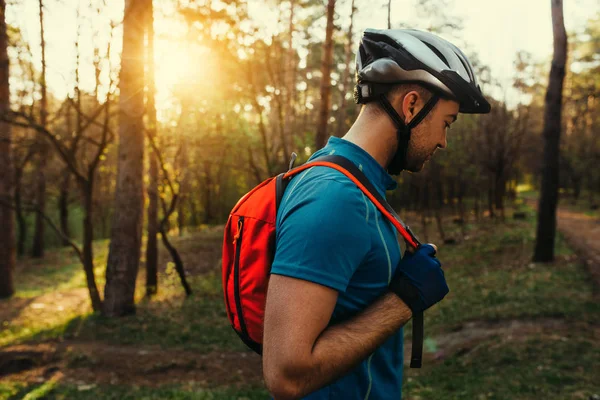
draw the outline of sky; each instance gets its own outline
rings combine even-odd
[[[513,62],[518,51],[529,51],[536,60],[550,60],[552,53],[552,34],[550,10],[550,0],[455,0],[447,15],[460,15],[463,19],[464,30],[460,36],[479,57],[482,62],[491,68],[492,76],[509,88],[513,70]],[[100,16],[88,13],[86,5],[89,1],[77,0],[46,0],[45,25],[47,47],[48,87],[59,98],[73,90],[70,84],[74,75],[75,42],[78,26],[76,18],[76,9],[81,6],[83,21],[80,25],[82,57],[82,86],[90,91],[93,87],[94,79],[92,64],[94,42],[106,48],[110,21],[119,21],[123,11],[123,0],[109,0],[109,9]],[[192,64],[186,44],[175,42],[168,38],[184,35],[185,27],[179,22],[157,22],[156,60],[157,102],[158,109],[170,107],[169,92],[179,76],[184,75]],[[39,43],[39,9],[37,0],[22,0],[7,7],[7,20],[9,24],[19,27],[31,46],[35,62],[41,66],[41,55]],[[355,29],[357,34],[366,28],[387,28],[387,0],[355,0],[359,8],[355,16]],[[596,0],[565,0],[565,24],[568,31],[580,30],[587,19],[600,11],[600,2]],[[417,20],[416,0],[392,0],[392,26],[397,26],[401,23],[408,25]],[[277,20],[277,12],[261,0],[249,0],[249,12],[256,22],[266,30],[273,29],[273,21]],[[343,30],[347,24],[350,2],[343,0],[337,3],[337,11]],[[113,63],[117,63],[120,50],[120,40],[116,40],[111,50]],[[154,2],[164,7],[156,12],[170,14],[173,10],[165,7],[166,2]],[[103,34],[92,36],[97,27],[104,27]],[[108,82],[107,68],[103,68],[102,81]],[[113,33],[118,39],[123,33],[118,26]],[[317,33],[325,26],[322,20],[315,28]],[[454,37],[445,37],[453,42]]]

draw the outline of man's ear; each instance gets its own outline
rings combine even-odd
[[[402,97],[403,96],[398,96],[401,102],[400,106],[405,120],[405,124],[408,124],[416,115],[422,107],[422,103],[420,95],[417,91],[411,91]]]

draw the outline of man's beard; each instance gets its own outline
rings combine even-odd
[[[405,169],[411,172],[419,172],[423,169],[425,164],[431,157],[433,153],[426,150],[421,148],[419,149],[415,148],[412,142],[409,142],[406,164]]]

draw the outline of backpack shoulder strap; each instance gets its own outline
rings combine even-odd
[[[418,239],[406,224],[401,219],[395,211],[379,193],[360,169],[352,162],[346,158],[338,155],[328,155],[316,159],[291,170],[286,173],[279,176],[276,178],[283,180],[304,170],[316,166],[326,166],[337,170],[345,175],[357,185],[361,190],[373,203],[393,224],[410,247],[416,248],[420,243]]]

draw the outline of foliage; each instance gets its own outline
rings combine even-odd
[[[58,384],[40,394],[40,385],[31,384],[27,385],[2,381],[0,385],[0,399],[14,399],[21,398],[31,400],[36,399],[57,400],[73,400],[94,398],[100,400],[158,400],[162,399],[185,400],[255,400],[264,399],[268,394],[264,388],[251,388],[239,390],[229,388],[208,390],[191,384],[183,386],[165,387],[158,389],[116,386],[77,385],[67,384]]]

